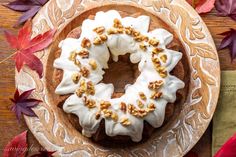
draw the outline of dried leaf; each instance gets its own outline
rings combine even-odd
[[[24,132],[14,137],[5,147],[3,151],[3,157],[24,157],[26,155],[27,147],[28,147],[27,140],[27,131],[24,131]]]
[[[30,68],[36,71],[39,75],[41,79],[43,71],[43,66],[41,62],[34,54],[36,52],[42,50],[50,45],[52,41],[54,35],[56,31],[54,29],[50,30],[31,39],[32,30],[31,29],[32,25],[31,21],[28,21],[20,30],[18,34],[18,36],[15,36],[10,33],[6,31],[5,32],[5,37],[12,48],[17,49],[15,53],[14,58],[18,72],[19,72],[24,64],[25,64]]]
[[[232,60],[236,58],[236,30],[231,28],[230,31],[226,31],[226,32],[219,34],[225,36],[225,38],[223,39],[219,48],[220,49],[228,48],[230,50],[231,58]]]
[[[234,20],[236,20],[236,5],[235,0],[216,0],[215,6],[217,11],[219,12],[217,13],[221,16],[228,16],[232,18]]]
[[[236,134],[234,134],[220,149],[214,156],[215,157],[235,157],[236,155],[236,148],[235,150],[236,146]]]
[[[28,116],[35,117],[37,116],[32,109],[34,107],[38,105],[41,101],[36,99],[30,98],[29,97],[34,89],[29,90],[24,92],[21,94],[20,94],[18,89],[16,89],[13,99],[9,99],[13,102],[13,106],[11,108],[12,111],[15,112],[16,116],[19,122],[22,114],[24,114]]]
[[[17,25],[23,24],[25,22],[29,19],[33,17],[40,9],[44,5],[49,1],[47,0],[16,0],[12,2],[11,2],[4,6],[8,7],[8,8],[16,11],[25,12],[19,19],[17,23]]]
[[[215,0],[187,0],[188,3],[195,8],[195,9],[199,14],[203,13],[207,13],[211,11],[214,7]]]
[[[54,157],[52,155],[56,152],[54,151],[39,151],[39,153],[37,154],[35,154],[29,157]]]

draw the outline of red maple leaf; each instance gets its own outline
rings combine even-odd
[[[236,146],[236,134],[232,136],[219,150],[214,156],[215,157],[235,157],[236,155],[236,148],[235,150]]]
[[[34,89],[29,90],[24,92],[21,94],[20,95],[18,89],[16,89],[13,99],[9,99],[13,102],[13,106],[11,108],[12,111],[15,112],[16,116],[19,122],[22,114],[33,117],[37,117],[37,116],[32,109],[34,107],[38,105],[41,101],[36,99],[30,98],[28,98],[31,94]]]
[[[16,49],[17,50],[15,53],[14,58],[16,66],[18,72],[20,71],[24,64],[26,65],[33,70],[35,70],[39,75],[41,79],[43,71],[43,66],[41,62],[34,54],[36,52],[42,50],[50,45],[52,41],[54,35],[56,31],[55,29],[50,30],[44,33],[45,34],[40,34],[35,37],[31,39],[32,30],[31,29],[32,25],[32,21],[28,21],[19,31],[18,36],[15,36],[10,33],[6,31],[3,33],[5,33],[5,37],[12,48]]]
[[[28,144],[27,143],[27,131],[24,131],[24,132],[14,137],[5,147],[3,151],[3,157],[24,157],[26,154]]]

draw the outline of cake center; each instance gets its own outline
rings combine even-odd
[[[118,62],[114,62],[111,58],[108,63],[109,68],[104,70],[105,72],[104,76],[103,74],[103,78],[102,82],[105,83],[112,83],[114,87],[114,92],[112,97],[115,98],[119,97],[123,95],[125,91],[125,86],[128,84],[133,84],[136,80],[140,73],[138,69],[138,64],[134,64],[130,62],[129,56],[131,55],[127,54],[126,55],[120,56]]]

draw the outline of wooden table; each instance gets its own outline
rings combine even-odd
[[[1,76],[0,83],[0,141],[0,156],[5,145],[16,135],[27,129],[27,127],[23,120],[18,124],[15,115],[8,109],[11,105],[9,98],[13,96],[15,89],[15,82],[14,78],[15,74],[14,69],[14,64],[13,60],[9,59],[0,65],[0,72]],[[12,27],[16,22],[21,13],[15,12],[4,7],[0,5],[0,61],[9,56],[13,51],[8,45],[3,36],[3,30],[7,29],[13,31],[11,32],[17,33],[18,28],[14,28]],[[218,17],[216,11],[214,10],[206,15],[202,15],[203,19],[207,25],[212,35],[217,47],[218,47],[222,39],[222,38],[219,34],[232,28],[236,28],[236,22],[227,17]],[[211,124],[205,133],[198,143],[193,149],[193,151],[198,153],[199,157],[211,157]],[[236,61],[231,63],[230,55],[228,50],[223,50],[218,52],[219,53],[221,68],[223,70],[236,70]],[[33,154],[41,147],[37,141],[29,131],[28,140],[30,148],[31,148],[29,154]],[[0,4],[5,4],[13,0],[1,0]]]

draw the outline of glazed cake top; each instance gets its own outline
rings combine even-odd
[[[64,70],[62,81],[56,89],[56,93],[61,95],[68,94],[72,94],[64,103],[63,108],[65,112],[72,113],[79,117],[80,124],[83,128],[82,133],[86,136],[90,137],[96,132],[102,119],[105,119],[105,131],[108,136],[125,135],[130,136],[133,141],[137,142],[141,140],[144,121],[146,121],[155,128],[160,127],[164,120],[166,103],[176,101],[176,91],[184,87],[184,83],[174,76],[170,75],[170,72],[182,57],[182,53],[165,48],[173,39],[173,35],[163,29],[158,29],[148,32],[150,21],[150,17],[146,16],[140,16],[136,18],[130,17],[122,18],[118,12],[114,10],[97,13],[94,20],[86,19],[82,25],[82,32],[79,39],[69,38],[62,41],[59,46],[62,50],[61,55],[54,63],[54,67]],[[127,54],[130,53],[130,61],[133,63],[138,63],[138,67],[140,74],[133,85],[126,85],[124,95],[119,98],[111,98],[114,91],[114,86],[110,84],[99,83],[103,79],[104,69],[108,68],[108,61],[111,56],[114,61],[118,61],[118,56]]]

